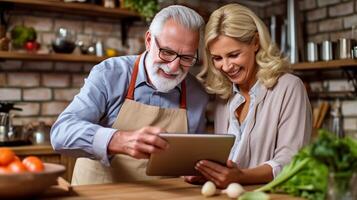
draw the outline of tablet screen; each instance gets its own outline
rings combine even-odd
[[[167,133],[163,133],[159,135],[169,143],[169,148],[161,153],[151,154],[146,171],[147,175],[152,176],[174,176],[195,175],[199,175],[199,172],[194,169],[197,162],[201,160],[210,160],[225,165],[234,142],[235,136],[227,134],[187,134]]]

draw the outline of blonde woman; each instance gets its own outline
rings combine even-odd
[[[272,43],[267,29],[263,22],[249,9],[238,4],[229,4],[218,9],[211,15],[206,27],[205,36],[205,67],[199,75],[200,79],[204,84],[208,92],[216,94],[217,98],[215,117],[215,133],[222,133],[233,134],[237,137],[226,165],[222,165],[205,160],[199,161],[195,168],[201,172],[202,177],[195,176],[185,177],[187,182],[194,183],[201,183],[206,180],[212,180],[218,187],[225,188],[230,182],[237,182],[243,184],[252,184],[265,183],[271,181],[291,159],[294,154],[305,144],[309,141],[312,127],[311,107],[302,81],[297,77],[289,73],[289,64],[280,54],[278,48]]]

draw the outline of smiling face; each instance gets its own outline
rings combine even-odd
[[[220,35],[209,43],[208,49],[211,55],[212,61],[215,68],[223,73],[232,83],[236,84],[239,88],[243,89],[244,88],[249,90],[253,85],[256,81],[257,66],[255,60],[255,55],[259,48],[259,43],[258,37],[255,37],[249,44],[241,42],[233,38],[224,35]]]
[[[146,33],[146,45],[148,52],[147,58],[145,62],[146,64],[146,68],[149,79],[150,82],[155,86],[157,90],[162,92],[166,92],[172,89],[180,83],[184,79],[187,74],[189,70],[190,66],[184,66],[179,63],[182,58],[177,58],[170,62],[163,60],[159,55],[160,49],[169,50],[165,52],[175,52],[180,55],[184,55],[191,56],[195,57],[198,46],[199,40],[199,32],[193,31],[188,29],[171,19],[169,19],[164,25],[162,30],[158,36],[154,36],[149,32]]]

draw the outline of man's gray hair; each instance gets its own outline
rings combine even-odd
[[[165,23],[168,19],[172,19],[190,30],[196,31],[200,32],[200,36],[202,31],[203,33],[204,22],[203,18],[195,11],[192,9],[184,6],[178,5],[173,5],[165,8],[158,12],[153,19],[149,28],[149,30],[154,37],[158,35],[161,31],[162,30]]]

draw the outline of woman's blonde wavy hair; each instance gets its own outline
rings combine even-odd
[[[250,9],[238,4],[229,4],[220,8],[212,13],[206,26],[205,31],[204,44],[205,46],[203,54],[204,64],[203,68],[197,77],[205,85],[206,89],[209,93],[217,94],[221,99],[228,99],[232,94],[232,82],[227,77],[214,67],[211,59],[211,55],[208,49],[209,43],[218,37],[218,36],[223,35],[234,38],[239,41],[247,44],[251,42],[256,34],[258,32],[260,48],[256,54],[256,63],[258,67],[257,78],[265,87],[270,88],[274,86],[281,75],[289,71],[289,64],[286,58],[283,58],[276,45],[271,42],[270,35],[266,26],[259,17],[256,16]]]

